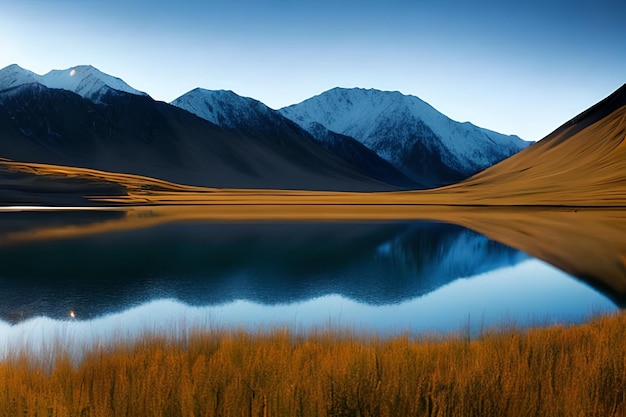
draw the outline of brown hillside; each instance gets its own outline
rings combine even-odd
[[[459,204],[520,205],[616,206],[626,206],[626,84],[613,94],[565,124],[542,140],[525,150],[461,183],[425,193],[429,201],[433,196],[438,203]]]

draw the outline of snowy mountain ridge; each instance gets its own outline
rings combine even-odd
[[[509,136],[478,127],[470,123],[459,123],[447,117],[419,98],[399,93],[375,90],[335,88],[302,102],[279,110],[283,114],[309,131],[314,131],[316,122],[334,132],[353,137],[404,172],[418,182],[428,182],[432,170],[443,169],[441,173],[451,181],[469,176],[527,147],[529,143],[516,136]],[[438,167],[432,165],[432,159],[440,159],[442,165]],[[431,166],[418,167],[431,159]],[[443,184],[435,180],[432,185]]]
[[[308,131],[275,110],[256,100],[238,95],[231,91],[202,89],[196,88],[169,103],[190,112],[221,127],[254,137],[260,142],[270,143],[279,147],[283,146],[285,140],[302,140],[320,145],[327,152],[356,168],[368,176],[384,183],[396,186],[412,188],[417,185],[391,164],[354,139],[331,131],[320,124],[316,124]]]
[[[257,100],[240,96],[231,91],[196,88],[170,103],[214,124],[255,140],[256,145],[284,152],[296,141],[301,146],[315,148],[320,145],[339,162],[358,168],[362,173],[385,183],[405,187],[430,188],[458,182],[524,149],[530,144],[513,135],[509,136],[478,127],[468,122],[460,123],[450,119],[419,98],[395,92],[355,88],[351,89],[335,88],[297,104],[276,111]],[[148,97],[146,93],[136,90],[120,79],[104,73],[89,65],[81,65],[62,70],[53,70],[44,75],[38,75],[14,64],[0,70],[0,91],[4,100],[35,84],[43,88],[70,91],[96,104],[108,104],[121,92]]]
[[[209,90],[201,88],[196,88],[174,100],[170,104],[188,111],[202,118],[220,126],[231,129],[237,129],[244,125],[255,123],[258,116],[270,117],[274,116],[276,112],[255,99],[240,96],[229,90]]]
[[[41,76],[38,75],[28,70],[22,68],[16,64],[12,64],[0,70],[0,90],[4,90],[22,85],[36,83],[42,83]]]
[[[81,65],[62,70],[53,70],[44,75],[39,75],[13,64],[0,70],[0,90],[3,90],[23,85],[37,83],[49,88],[61,89],[73,92],[95,103],[101,103],[104,96],[112,90],[124,92],[137,95],[148,96],[147,94],[131,87],[121,79],[104,73],[89,65]]]

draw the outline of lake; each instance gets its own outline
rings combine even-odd
[[[441,221],[406,220],[310,221],[247,221],[183,220],[154,222],[151,216],[141,215],[142,226],[118,227],[129,218],[125,212],[19,212],[0,213],[0,266],[0,345],[10,349],[17,343],[40,344],[42,340],[65,339],[90,341],[135,336],[145,330],[215,326],[240,327],[253,330],[280,326],[303,329],[339,326],[386,335],[399,333],[450,332],[469,327],[474,335],[482,328],[510,322],[522,326],[582,322],[592,314],[614,311],[622,306],[622,296],[593,278],[579,279],[527,253],[494,240],[465,227]]]

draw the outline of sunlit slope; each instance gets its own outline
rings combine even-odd
[[[582,206],[626,206],[626,84],[606,99],[570,121],[542,140],[525,150],[461,183],[426,193],[429,201],[433,198],[440,203],[458,204],[464,202],[470,204],[503,205],[559,205]]]

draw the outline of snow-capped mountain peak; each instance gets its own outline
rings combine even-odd
[[[12,64],[0,70],[0,90],[3,90],[26,84],[41,82],[40,76],[28,70],[22,68],[16,64]]]
[[[477,127],[469,123],[460,123],[450,119],[419,98],[395,92],[355,88],[351,89],[335,88],[301,103],[280,109],[280,113],[289,118],[311,132],[315,122],[332,131],[353,137],[404,172],[416,181],[434,186],[454,182],[467,177],[527,147],[528,143],[515,136],[508,136]]]
[[[208,90],[200,88],[196,88],[169,103],[175,106],[186,110],[202,118],[220,126],[232,129],[236,129],[259,116],[270,117],[273,111],[262,103],[254,99],[240,96],[229,90]]]
[[[0,70],[0,90],[2,90],[27,84],[38,83],[48,88],[61,89],[73,92],[96,103],[101,103],[104,95],[113,90],[138,95],[147,96],[147,94],[131,87],[121,79],[104,73],[89,65],[81,65],[62,70],[53,70],[42,76],[13,64]]]
[[[53,70],[42,76],[43,84],[50,88],[57,88],[72,91],[82,96],[95,102],[100,102],[102,98],[110,89],[137,95],[142,95],[147,96],[147,94],[131,87],[121,79],[104,73],[89,65],[81,65],[62,70]]]

